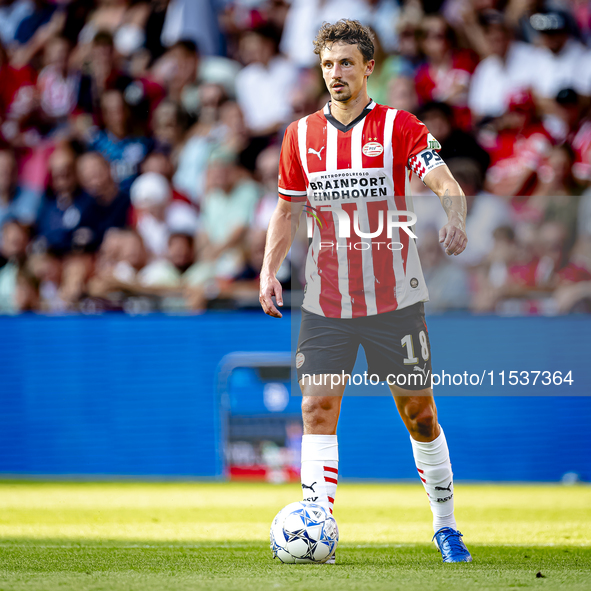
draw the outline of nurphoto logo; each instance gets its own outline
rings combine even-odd
[[[407,234],[409,238],[418,239],[411,228],[417,221],[417,217],[414,212],[403,210],[396,210],[378,211],[378,228],[372,232],[360,230],[359,211],[354,211],[352,223],[349,214],[341,208],[329,208],[322,210],[306,204],[305,209],[309,215],[307,219],[307,237],[311,239],[314,233],[314,219],[321,230],[327,227],[327,216],[335,216],[335,233],[337,238],[346,239],[351,237],[351,231],[358,237],[364,239],[371,239],[381,237],[385,226],[387,239],[391,240],[393,235],[393,229],[397,228]],[[358,250],[368,250],[374,245],[386,244],[390,250],[402,250],[402,243],[371,242],[359,242],[353,246]],[[320,248],[334,247],[335,245],[332,241],[326,242],[320,241]],[[336,248],[345,248],[344,244],[340,246],[337,240]]]

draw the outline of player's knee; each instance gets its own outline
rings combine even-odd
[[[410,431],[423,437],[433,436],[437,429],[437,416],[436,411],[433,405],[413,401],[406,405],[405,412],[407,420],[406,422]]]
[[[335,397],[310,396],[305,398],[302,402],[302,412],[304,423],[311,426],[317,426],[327,422],[332,422],[332,416],[335,411],[335,405],[337,401]]]
[[[424,437],[434,436],[437,428],[437,420],[436,415],[431,407],[427,407],[417,416],[415,421],[416,429],[417,433]]]

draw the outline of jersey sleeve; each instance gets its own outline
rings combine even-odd
[[[307,194],[307,187],[304,173],[299,156],[297,133],[297,123],[292,123],[287,129],[284,136],[281,150],[279,166],[278,189],[279,197],[287,201],[302,202],[306,200]]]
[[[419,177],[423,182],[426,175],[434,169],[445,164],[443,160],[437,152],[442,147],[439,143],[429,132],[426,126],[413,115],[409,113],[405,113],[405,117],[402,122],[402,134],[407,153],[407,167]]]

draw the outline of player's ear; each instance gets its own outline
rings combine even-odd
[[[367,61],[366,65],[366,69],[365,74],[367,76],[371,75],[374,69],[375,65],[375,60],[372,59],[372,60]]]

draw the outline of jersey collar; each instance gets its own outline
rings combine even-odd
[[[355,125],[365,118],[365,116],[377,105],[374,101],[370,99],[370,102],[366,106],[359,116],[351,122],[349,124],[345,125],[332,116],[330,109],[330,100],[325,106],[323,112],[326,119],[330,123],[340,131],[345,133],[352,129]]]

